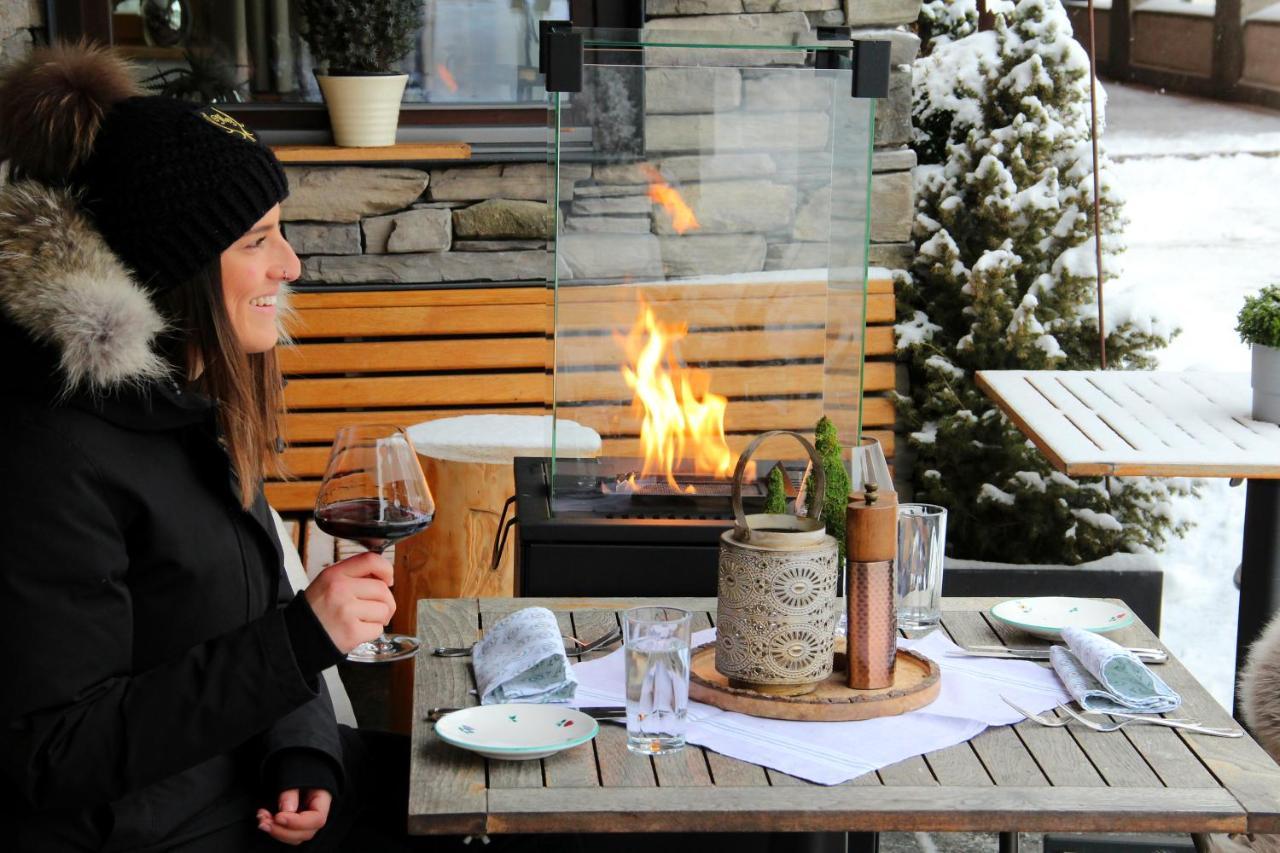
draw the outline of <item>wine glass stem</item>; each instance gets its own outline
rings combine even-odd
[[[375,640],[370,641],[370,645],[374,647],[377,653],[382,654],[394,650],[394,644],[384,629]],[[390,543],[385,541],[381,544],[369,550],[381,557]]]

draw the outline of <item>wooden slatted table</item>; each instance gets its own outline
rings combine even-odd
[[[417,656],[408,826],[414,834],[685,832],[781,832],[963,831],[1280,832],[1280,769],[1253,740],[1203,737],[1152,726],[1133,726],[1103,735],[1077,726],[1049,730],[1031,722],[989,729],[970,741],[897,764],[838,786],[824,787],[693,746],[668,756],[640,757],[627,751],[623,726],[605,723],[593,743],[538,761],[490,761],[442,742],[423,719],[428,708],[474,705],[472,673],[467,659],[444,659],[424,653]],[[539,604],[555,612],[564,633],[590,639],[617,625],[619,610],[658,602],[693,610],[699,629],[713,625],[716,599],[426,599],[418,603],[418,633],[425,647],[468,645],[478,639],[485,625],[516,609]],[[990,621],[983,613],[997,599],[944,599],[943,629],[959,644],[1037,642]],[[1218,727],[1233,721],[1178,661],[1171,660],[1159,672],[1185,699],[1181,713]],[[1141,623],[1116,634],[1118,642],[1152,647],[1160,642]]]
[[[977,384],[1060,471],[1072,476],[1130,476],[1248,478],[1236,650],[1237,672],[1244,665],[1248,649],[1280,606],[1280,426],[1251,420],[1251,394],[1248,374],[1170,373],[1139,371],[978,371]]]

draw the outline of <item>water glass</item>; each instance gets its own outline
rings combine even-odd
[[[895,600],[898,628],[912,632],[927,631],[937,627],[941,619],[941,601],[947,510],[940,506],[916,503],[899,504],[898,519],[898,544],[896,568],[896,593]]]
[[[683,609],[661,606],[631,608],[623,613],[624,650],[626,685],[627,745],[630,750],[647,755],[672,752],[684,748],[687,723],[692,613]]]

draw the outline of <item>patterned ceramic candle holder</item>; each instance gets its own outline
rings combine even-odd
[[[788,431],[770,431],[754,439],[739,460],[731,489],[736,526],[721,536],[719,563],[717,630],[715,669],[728,678],[731,686],[774,695],[795,696],[810,692],[833,672],[834,632],[837,622],[838,560],[836,539],[826,534],[820,511],[813,519],[781,514],[743,514],[741,482],[749,458],[766,439],[786,434],[800,441],[812,459],[817,507],[822,507],[826,483],[821,461],[814,446],[800,434]]]

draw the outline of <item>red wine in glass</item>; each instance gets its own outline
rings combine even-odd
[[[356,541],[369,550],[380,554],[394,542],[422,531],[431,523],[433,516],[414,508],[383,504],[374,499],[352,499],[327,505],[316,513],[317,524],[324,531],[337,538]]]
[[[319,528],[338,538],[356,541],[379,555],[392,543],[420,532],[430,525],[434,515],[435,505],[411,442],[402,428],[386,425],[362,425],[343,428],[337,433],[316,502],[315,517]],[[360,662],[385,662],[412,656],[420,645],[417,638],[404,635],[383,635],[350,651],[347,659]]]

